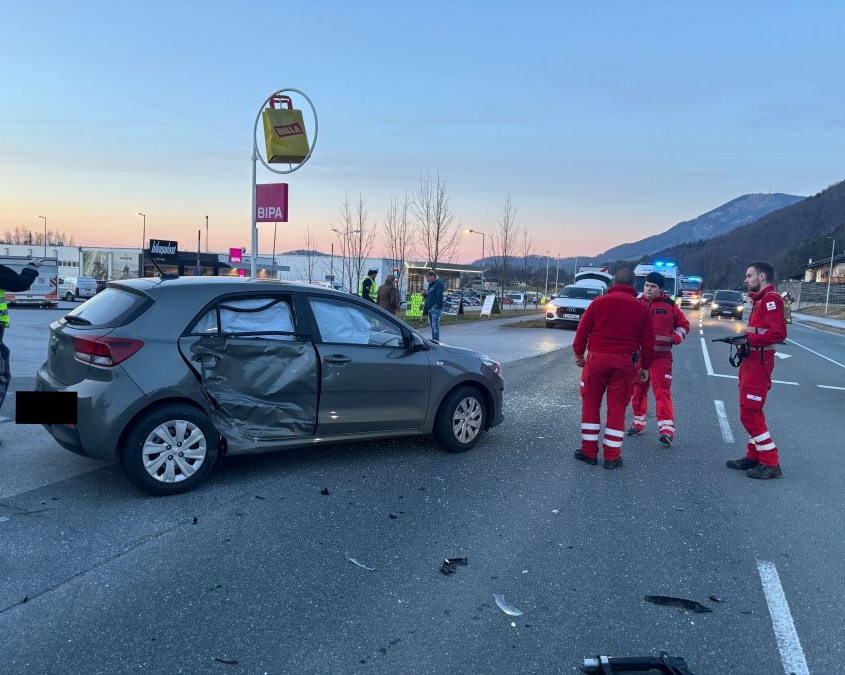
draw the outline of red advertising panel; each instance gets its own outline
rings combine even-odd
[[[284,183],[276,184],[260,184],[256,185],[256,222],[288,222],[288,184]]]
[[[241,247],[231,248],[230,246],[230,255],[229,253],[231,263],[242,263],[242,251]]]

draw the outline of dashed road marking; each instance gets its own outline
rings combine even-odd
[[[733,444],[735,442],[726,412],[724,403],[720,400],[714,400],[718,419],[722,434],[725,442]]]
[[[776,568],[773,562],[757,560],[757,565],[768,607],[783,667],[785,673],[797,675],[810,675],[806,660]]]

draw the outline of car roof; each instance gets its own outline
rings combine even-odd
[[[136,290],[155,298],[170,294],[194,296],[198,293],[209,298],[231,292],[253,292],[257,291],[290,292],[308,290],[309,294],[315,295],[336,296],[340,294],[346,296],[350,294],[330,288],[305,282],[297,282],[257,279],[246,277],[197,276],[185,276],[187,277],[169,278],[149,277],[109,281],[111,287],[124,287]]]

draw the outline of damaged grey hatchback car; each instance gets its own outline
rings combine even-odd
[[[413,435],[433,435],[448,451],[459,452],[473,448],[484,431],[502,422],[503,383],[500,364],[479,352],[431,342],[402,321],[362,298],[311,285],[226,277],[188,277],[176,279],[149,278],[110,282],[107,288],[51,325],[47,359],[37,374],[36,389],[42,391],[76,392],[77,424],[44,426],[60,445],[73,452],[98,459],[119,460],[128,478],[145,491],[160,495],[185,492],[206,478],[219,456],[262,452],[322,444]]]

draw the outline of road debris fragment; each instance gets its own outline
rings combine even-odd
[[[456,570],[456,565],[468,566],[468,558],[446,558],[440,568],[440,570],[443,574],[448,575],[454,573]]]
[[[645,595],[644,599],[649,602],[660,605],[667,606],[672,606],[687,610],[690,610],[696,613],[707,613],[712,612],[712,610],[696,601],[672,596]]]
[[[494,599],[498,607],[506,614],[510,616],[522,616],[523,612],[507,602],[502,594],[494,594]]]

